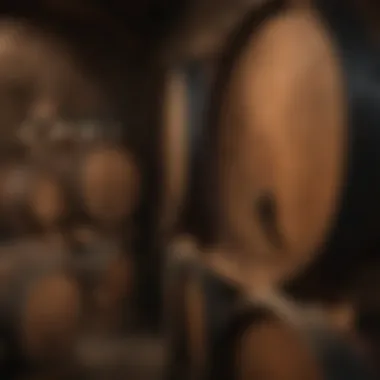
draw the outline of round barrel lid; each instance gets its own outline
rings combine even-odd
[[[251,33],[243,49],[236,57],[231,71],[219,93],[224,92],[218,104],[217,131],[218,135],[216,162],[218,205],[218,239],[225,252],[224,258],[236,267],[236,280],[248,286],[256,286],[258,281],[275,283],[298,271],[313,258],[333,223],[344,175],[347,139],[346,135],[344,86],[339,63],[333,45],[326,30],[316,14],[309,10],[282,10],[274,13],[272,7],[272,14],[268,14],[265,22],[256,22],[257,30]]]

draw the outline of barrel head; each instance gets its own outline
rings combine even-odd
[[[25,233],[29,234],[37,231],[41,229],[48,230],[58,226],[63,220],[67,212],[65,194],[63,189],[55,176],[43,170],[32,162],[27,162],[10,162],[3,168],[0,189],[0,217],[5,229],[17,236],[19,236]]]
[[[117,149],[111,149],[104,148],[90,153],[84,160],[82,176],[81,180],[82,184],[82,195],[86,210],[91,216],[100,221],[106,223],[114,223],[129,217],[133,212],[137,206],[139,191],[139,174],[134,160],[128,152]]]
[[[60,185],[60,183],[53,177],[42,173],[35,178],[31,191],[30,198],[30,207],[34,215],[37,222],[46,229],[57,227],[61,221],[62,222],[67,212],[64,190]]]
[[[261,20],[249,21],[256,26],[235,58],[226,80],[217,91],[223,94],[212,110],[218,112],[217,123],[217,198],[218,220],[214,220],[218,228],[218,241],[232,254],[226,259],[239,268],[234,277],[248,287],[257,286],[262,273],[266,273],[265,281],[274,284],[300,271],[304,265],[311,261],[324,241],[334,221],[335,214],[339,206],[340,194],[344,178],[347,147],[345,96],[341,70],[332,41],[322,22],[313,11],[285,9],[279,6],[276,12],[271,7]]]
[[[82,302],[80,292],[76,281],[66,273],[66,261],[59,249],[42,240],[38,241],[27,240],[14,244],[4,245],[0,253],[0,266],[2,270],[2,280],[0,286],[1,334],[2,344],[4,344],[5,366],[6,371],[22,373],[31,369],[41,369],[41,367],[49,367],[67,362],[77,334],[80,322]]]
[[[38,361],[52,359],[59,360],[65,357],[74,343],[78,331],[81,305],[80,293],[76,283],[66,276],[58,275],[53,276],[48,276],[37,281],[28,290],[29,295],[24,308],[24,315],[21,321],[21,331],[23,331],[23,343],[28,355]]]

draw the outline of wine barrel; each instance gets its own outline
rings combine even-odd
[[[171,255],[167,274],[167,317],[169,340],[169,356],[165,375],[167,379],[246,379],[252,380],[265,378],[276,379],[300,379],[309,378],[315,380],[334,379],[374,379],[375,375],[369,361],[350,339],[333,328],[320,314],[308,312],[284,298],[269,294],[248,298],[242,294],[234,284],[229,284],[221,277],[216,275],[187,252],[190,248],[181,246]]]
[[[299,298],[303,292],[306,298],[341,298],[349,292],[350,283],[359,266],[376,255],[379,234],[376,228],[378,176],[375,168],[377,161],[375,145],[377,138],[375,102],[374,75],[376,67],[370,40],[348,4],[340,6],[317,1],[311,6],[288,5],[286,1],[269,1],[252,11],[236,29],[217,63],[217,71],[210,97],[206,99],[206,109],[196,168],[191,172],[190,189],[184,219],[185,231],[194,234],[205,247],[216,247],[220,257],[231,267],[228,277],[247,288],[285,283],[289,291]],[[199,108],[187,111],[199,114]]]
[[[309,262],[322,242],[335,215],[335,209],[343,179],[345,150],[346,146],[344,88],[338,60],[334,57],[334,48],[323,25],[313,13],[289,10],[279,2],[271,2],[252,14],[234,39],[232,48],[227,49],[228,57],[222,65],[223,75],[216,84],[215,99],[211,99],[211,128],[218,129],[216,140],[209,148],[213,149],[215,174],[214,178],[218,203],[215,212],[217,223],[215,239],[235,253],[232,260],[239,261],[239,277],[250,282],[263,270],[271,272],[272,281],[283,279]],[[310,67],[306,58],[312,53],[297,51],[305,37],[305,46],[324,62],[319,68],[324,71],[318,74],[322,78],[317,84],[307,83],[303,90],[297,78],[301,71],[307,77]],[[318,103],[321,111],[314,112],[314,100],[320,96],[327,100],[325,104]],[[324,180],[317,186],[312,182],[318,172]],[[299,32],[304,28],[308,30],[308,35]],[[295,38],[301,38],[300,42],[295,43]],[[299,85],[293,86],[295,80]]]
[[[67,271],[67,256],[58,250],[38,241],[20,241],[19,243],[3,246],[0,253],[1,281],[0,289],[1,317],[1,338],[2,350],[1,357],[4,374],[11,376],[27,371],[35,371],[43,368],[51,370],[66,365],[73,352],[75,341],[80,325],[82,301],[80,291],[77,282]]]
[[[100,149],[91,153],[84,159],[83,168],[83,182],[82,193],[85,206],[89,214],[94,218],[106,222],[111,222],[130,217],[137,207],[138,199],[138,188],[139,184],[138,171],[133,161],[128,152],[123,151],[116,149]]]
[[[131,301],[134,290],[134,271],[132,258],[125,254],[112,238],[109,242],[94,232],[89,238],[81,239],[83,246],[76,245],[76,250],[67,251],[67,246],[58,246],[45,239],[13,242],[2,247],[0,251],[0,315],[1,367],[8,376],[45,376],[66,379],[87,376],[95,376],[96,369],[125,376],[136,369],[124,368],[124,348],[116,350],[118,357],[111,361],[107,349],[102,346],[102,342],[111,348],[119,345],[119,340],[126,347],[132,346],[128,343],[124,344],[124,339],[130,336],[130,321],[134,316]],[[88,369],[88,358],[99,350],[108,364],[103,364],[103,358],[95,367],[93,362]],[[86,349],[84,354],[81,347],[90,339],[99,347],[92,350]],[[138,349],[143,350],[141,343]]]
[[[155,132],[151,130],[155,117],[151,105],[151,90],[156,80],[154,71],[146,58],[149,53],[146,45],[136,50],[125,27],[115,20],[119,15],[77,18],[65,12],[50,13],[34,4],[15,4],[5,4],[0,11],[0,42],[2,47],[0,69],[0,106],[3,116],[0,121],[1,145],[10,145],[16,138],[26,150],[27,165],[22,165],[22,175],[15,174],[18,170],[8,169],[9,157],[4,152],[6,192],[4,203],[4,225],[16,224],[18,235],[34,233],[37,238],[44,238],[43,234],[68,240],[58,246],[66,248],[64,272],[80,294],[82,311],[79,325],[80,329],[74,333],[54,320],[49,324],[49,318],[63,318],[69,325],[71,321],[59,307],[66,308],[66,295],[44,276],[44,260],[35,259],[31,264],[22,259],[12,271],[9,298],[21,288],[20,293],[34,292],[34,282],[38,284],[36,309],[45,309],[49,316],[41,315],[33,309],[26,325],[33,347],[27,350],[22,347],[24,332],[19,330],[19,320],[25,316],[7,298],[1,306],[8,315],[4,317],[15,332],[4,326],[17,344],[4,360],[11,366],[23,358],[35,378],[61,378],[60,364],[66,361],[69,349],[60,334],[67,338],[91,331],[98,338],[106,330],[122,335],[118,325],[124,325],[131,315],[130,298],[143,298],[141,309],[156,303],[153,299],[158,290],[154,278],[159,271],[152,261],[159,255],[152,255],[155,242],[153,228],[157,192],[155,167],[157,162]],[[158,312],[144,310],[134,318],[146,329],[150,329]],[[139,369],[133,368],[126,372],[127,377],[137,377],[143,372],[151,372],[150,366],[143,362]],[[23,178],[23,184],[18,184],[21,194],[8,189],[15,176]],[[78,235],[76,230],[83,227],[93,230],[92,237]],[[59,331],[44,332],[41,319]],[[113,124],[120,125],[123,133],[112,137]],[[96,378],[98,366],[93,372],[76,378]],[[112,368],[103,378],[113,378],[117,368]],[[29,228],[29,216],[40,228]],[[28,269],[39,272],[29,280]],[[42,302],[51,303],[60,310],[52,310]],[[110,367],[118,367],[122,359],[111,362]],[[47,292],[40,295],[40,282]],[[150,196],[153,207],[145,203]],[[134,367],[133,354],[129,367]],[[61,278],[60,263],[57,277]],[[58,371],[49,371],[54,365]],[[144,202],[140,206],[140,195]],[[145,282],[147,291],[143,293]]]
[[[34,166],[33,163],[17,163],[3,165],[1,172],[0,199],[0,210],[2,225],[7,232],[14,236],[33,233],[41,229],[53,229],[61,223],[65,217],[66,202],[63,190],[60,186],[59,182],[54,177]]]
[[[93,225],[100,229],[105,228],[109,230],[115,228],[119,231],[117,227],[130,222],[139,205],[140,181],[140,170],[131,152],[120,144],[107,144],[106,139],[102,142],[90,139],[90,141],[81,141],[74,143],[70,148],[51,152],[45,156],[45,161],[37,161],[36,166],[49,175],[59,184],[62,195],[66,203],[65,218],[66,225],[78,226],[82,224]],[[40,219],[48,219],[47,210],[44,215],[40,206],[39,213]],[[47,183],[40,185],[46,190],[52,189]]]

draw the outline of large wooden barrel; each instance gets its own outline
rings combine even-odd
[[[336,329],[332,323],[322,313],[297,306],[291,301],[273,293],[247,298],[234,284],[229,283],[202,264],[192,243],[188,241],[179,245],[171,252],[166,273],[167,283],[167,324],[169,341],[168,364],[165,375],[170,379],[184,378],[189,379],[242,379],[253,380],[265,378],[274,379],[301,379],[308,378],[317,380],[330,379],[375,379],[375,373],[368,355],[363,354],[355,339]]]
[[[285,9],[279,4],[269,3],[259,12],[255,12],[234,39],[232,50],[227,49],[228,58],[222,63],[223,77],[218,78],[215,100],[211,104],[211,128],[219,128],[213,152],[217,157],[215,186],[218,186],[218,226],[216,230],[220,244],[235,252],[233,260],[240,261],[239,277],[254,282],[254,271],[273,271],[270,276],[283,278],[290,271],[298,270],[312,255],[325,236],[329,221],[333,217],[343,173],[345,141],[344,120],[345,114],[342,82],[338,64],[334,57],[333,47],[322,25],[313,15]],[[297,75],[309,64],[300,58],[311,55],[307,53],[301,55],[296,50],[301,44],[293,42],[303,27],[312,30],[307,45],[310,51],[318,49],[326,64],[322,66],[326,71],[319,74],[327,82],[318,86],[308,83],[303,91],[298,85],[290,95],[293,80],[298,82]],[[328,109],[318,113],[319,121],[313,111],[312,100],[301,94],[302,91],[313,93],[316,98],[318,91],[325,91],[331,98]],[[314,174],[322,170],[324,181],[317,187],[312,183]],[[302,113],[299,109],[310,109]],[[303,100],[310,103],[299,104]]]
[[[292,294],[309,298],[340,298],[349,294],[351,278],[356,275],[356,269],[375,254],[378,240],[376,223],[378,183],[375,148],[377,137],[374,90],[362,83],[375,83],[370,76],[374,71],[370,39],[365,37],[365,30],[350,12],[351,3],[341,8],[316,2],[309,6],[278,1],[269,1],[253,10],[236,29],[215,65],[216,73],[210,96],[205,102],[203,136],[196,166],[192,173],[185,215],[185,230],[200,239],[208,252],[216,251],[209,260],[220,273],[228,266],[228,277],[246,288],[262,287],[285,283]],[[372,68],[370,72],[362,68],[366,65]],[[351,34],[347,25],[354,27]]]

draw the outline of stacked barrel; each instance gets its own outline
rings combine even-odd
[[[150,256],[143,254],[153,245],[151,235],[145,236],[145,223],[151,229],[149,204],[140,214],[142,191],[157,194],[145,169],[157,161],[151,123],[153,113],[150,104],[152,71],[143,49],[135,46],[136,39],[124,28],[123,22],[108,15],[108,11],[80,13],[81,2],[73,4],[73,13],[61,11],[57,2],[37,2],[25,7],[17,2],[3,6],[0,15],[0,303],[0,378],[40,379],[47,378],[64,378],[117,379],[116,370],[124,377],[136,370],[136,361],[141,361],[141,372],[145,369],[144,348],[148,345],[144,339],[123,339],[136,333],[135,326],[144,324],[138,309],[147,297],[142,290]],[[154,289],[148,277],[148,290]]]
[[[121,327],[133,281],[132,259],[129,255],[131,238],[128,234],[137,202],[139,181],[137,166],[129,151],[115,143],[102,141],[79,142],[63,152],[58,145],[43,155],[37,154],[25,144],[22,154],[18,149],[1,161],[1,229],[3,241],[0,251],[0,293],[2,361],[9,372],[19,371],[20,363],[24,363],[27,373],[53,371],[58,375],[68,370],[68,363],[72,363],[79,336],[84,333],[110,332]]]

